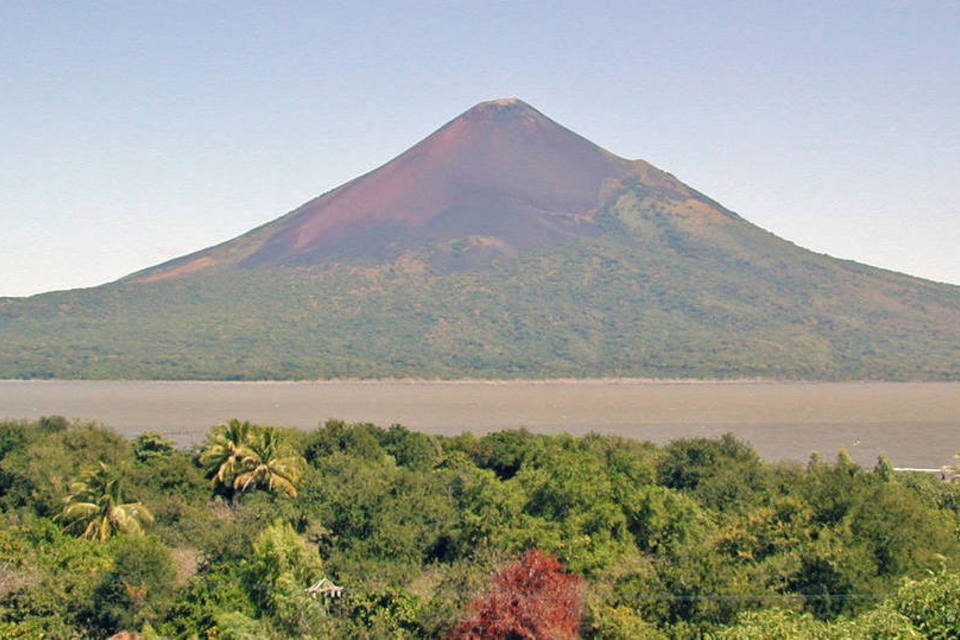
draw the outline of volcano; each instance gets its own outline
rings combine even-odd
[[[732,216],[670,175],[641,160],[624,160],[569,130],[517,98],[508,98],[479,103],[392,161],[305,204],[285,216],[223,245],[187,256],[134,275],[138,282],[156,281],[211,268],[314,264],[334,259],[391,259],[408,250],[431,246],[439,250],[433,259],[434,267],[479,267],[502,255],[515,255],[518,251],[560,243],[578,234],[597,235],[596,216],[607,200],[629,185],[640,185],[663,200],[706,216],[721,217]],[[457,260],[451,260],[442,247],[457,242]]]
[[[588,377],[960,380],[960,289],[815,253],[768,233],[648,162],[620,158],[556,123],[523,101],[512,98],[479,103],[388,163],[234,239],[91,289],[50,293],[23,299],[0,299],[0,378],[287,379],[415,377],[428,378],[521,378]]]

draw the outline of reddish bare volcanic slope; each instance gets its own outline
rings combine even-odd
[[[293,251],[303,251],[343,237],[349,231],[378,224],[395,222],[411,226],[425,225],[456,206],[501,198],[508,206],[562,214],[582,213],[595,207],[603,180],[622,178],[631,173],[632,165],[568,131],[517,99],[484,103],[468,111],[387,165],[305,205],[282,235]]]
[[[166,279],[219,266],[246,266],[313,263],[332,258],[384,258],[411,247],[467,239],[500,253],[551,243],[575,233],[591,233],[591,220],[604,200],[622,189],[626,180],[638,181],[671,199],[686,200],[699,196],[668,174],[645,162],[622,159],[567,129],[520,100],[512,98],[479,103],[392,161],[301,206],[296,210],[237,239],[133,275],[137,281]]]

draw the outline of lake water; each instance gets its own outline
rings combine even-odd
[[[622,381],[474,382],[256,382],[0,381],[0,418],[29,418],[50,415],[96,420],[130,437],[146,430],[161,432],[183,446],[198,442],[211,427],[233,416],[255,422],[311,429],[328,418],[371,422],[385,427],[395,423],[424,432],[449,435],[469,431],[477,433],[523,427],[535,432],[584,434],[592,431],[663,443],[679,437],[731,433],[751,443],[764,458],[806,460],[814,450],[829,458],[843,447],[862,465],[872,466],[881,452],[886,453],[897,467],[937,468],[950,463],[960,448],[960,383],[689,383]]]

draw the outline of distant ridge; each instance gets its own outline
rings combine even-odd
[[[355,378],[694,378],[953,380],[960,380],[960,289],[810,252],[760,229],[646,161],[622,159],[565,128],[521,100],[506,98],[477,104],[390,162],[238,237],[95,288],[0,301],[0,378],[278,379]]]

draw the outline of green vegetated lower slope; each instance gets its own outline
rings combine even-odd
[[[444,639],[533,637],[560,640],[762,640],[940,639],[960,637],[960,484],[920,473],[897,473],[882,458],[873,470],[860,469],[843,453],[833,462],[768,464],[735,438],[679,440],[664,447],[606,436],[540,436],[521,431],[442,437],[333,420],[309,432],[232,421],[214,429],[195,452],[178,450],[158,434],[142,434],[131,442],[97,426],[48,417],[37,422],[0,421],[0,638],[103,639],[123,631],[142,633],[142,638],[338,638]],[[339,597],[311,596],[307,589],[325,579],[342,588]]]
[[[513,378],[625,376],[655,377],[937,380],[960,378],[960,289],[817,254],[795,246],[732,215],[723,219],[694,216],[636,186],[621,192],[597,217],[594,233],[572,237],[568,242],[501,258],[485,268],[457,269],[458,259],[469,265],[476,242],[465,241],[407,251],[388,262],[343,261],[312,266],[217,269],[147,284],[123,281],[101,287],[0,301],[0,377],[231,379],[363,377]]]

